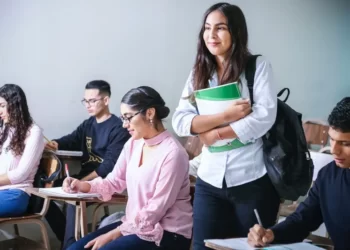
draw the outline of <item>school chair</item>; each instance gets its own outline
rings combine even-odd
[[[307,120],[303,122],[304,133],[309,149],[313,149],[313,147],[317,146],[318,148],[319,149],[324,147],[328,144],[329,138],[328,131],[329,127],[327,123],[328,122],[316,120]]]
[[[203,145],[203,144],[197,136],[192,136],[194,137],[187,137],[187,138],[183,146],[184,146],[185,149],[189,156],[189,160],[190,160],[197,156],[201,153]]]
[[[197,136],[193,137],[187,137],[184,144],[183,145],[186,151],[189,156],[189,160],[191,160],[197,156],[201,154],[202,150],[203,144]],[[195,186],[196,178],[192,176],[189,176],[190,180],[190,189],[191,203],[193,207],[195,190]],[[192,249],[193,242],[193,234],[192,232],[192,236],[190,249]]]
[[[43,200],[42,198],[31,196],[29,203],[27,212],[25,215],[16,217],[0,218],[0,225],[9,224],[13,224],[14,226],[16,236],[20,236],[18,226],[20,224],[35,224],[39,225],[44,245],[47,250],[50,250],[50,245],[47,230],[45,225],[43,221],[49,206],[49,200]],[[57,157],[54,152],[50,151],[45,151],[41,159],[37,173],[34,181],[33,186],[39,188],[47,188],[52,187],[53,183],[58,177],[60,173],[62,166],[60,161]],[[24,238],[19,237],[19,240]]]
[[[101,201],[101,203],[96,203],[95,202],[96,206],[94,209],[92,219],[92,223],[91,230],[92,232],[96,230],[98,219],[99,211],[104,208],[104,212],[105,216],[106,216],[110,215],[109,211],[109,207],[113,205],[126,205],[127,201],[127,196],[126,191],[125,193],[118,195],[120,194],[115,194],[110,201],[106,202]]]

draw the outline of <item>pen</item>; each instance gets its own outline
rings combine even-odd
[[[261,221],[260,218],[259,214],[258,213],[257,209],[254,209],[254,212],[257,220],[260,226],[263,226]]]
[[[68,166],[67,162],[65,165],[65,169],[66,175],[69,179],[70,177],[68,167]]]
[[[71,182],[69,172],[68,165],[66,162],[65,166],[65,170],[67,178],[69,178],[68,182],[69,186],[69,190],[71,190],[71,186],[70,188]]]

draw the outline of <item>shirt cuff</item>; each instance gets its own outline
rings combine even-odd
[[[243,119],[230,123],[230,125],[232,129],[235,133],[240,141],[245,144],[251,142],[252,142],[255,140],[253,136],[252,138],[252,134],[250,129],[247,123],[244,119]]]
[[[125,222],[119,226],[120,231],[123,236],[134,234],[135,234],[140,238],[146,241],[155,242],[156,245],[159,246],[162,239],[163,238],[164,230],[160,224],[161,223],[157,223],[152,227],[144,225],[136,225],[135,223]]]
[[[196,116],[199,114],[189,113],[184,117],[183,116],[182,124],[183,125],[176,128],[178,128],[176,132],[180,137],[191,136],[195,136],[198,134],[192,133],[191,134],[191,130],[192,122],[195,116]]]
[[[101,195],[100,199],[104,201],[109,201],[112,197],[108,189],[108,187],[104,187],[103,179],[100,177],[98,177],[93,180],[88,182],[90,185],[90,189],[89,193],[96,193]]]

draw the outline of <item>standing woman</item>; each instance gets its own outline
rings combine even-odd
[[[19,86],[12,84],[6,84],[0,88],[0,116],[1,120],[0,137],[0,217],[19,216],[26,212],[29,200],[29,196],[23,189],[32,186],[44,148],[43,134],[40,128],[33,122],[28,109],[26,97],[23,91]]]
[[[277,108],[277,100],[270,63],[263,57],[258,57],[256,65],[255,81],[253,93],[254,103],[251,107],[249,100],[249,92],[245,75],[245,68],[250,54],[247,47],[248,35],[246,23],[244,15],[239,7],[226,3],[218,3],[209,8],[205,14],[203,24],[199,35],[198,48],[195,64],[185,86],[178,106],[173,117],[173,127],[178,136],[192,136],[197,135],[205,145],[202,150],[202,157],[198,172],[194,203],[194,250],[206,249],[203,240],[213,238],[246,237],[250,227],[257,223],[254,208],[259,212],[263,226],[268,227],[275,223],[279,206],[280,199],[269,178],[264,163],[261,137],[271,128],[275,121]],[[243,99],[225,110],[220,110],[214,115],[199,115],[192,98],[194,91],[229,83],[238,81]],[[222,139],[238,139],[241,143],[236,144],[232,143],[227,151],[211,153],[207,147]]]

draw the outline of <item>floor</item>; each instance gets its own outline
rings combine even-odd
[[[20,235],[38,242],[41,242],[42,238],[41,240],[40,230],[37,226],[28,224],[26,225],[20,225],[19,229],[20,231]],[[7,226],[0,226],[0,240],[3,240],[10,237],[14,233],[13,226],[9,225],[5,225]],[[49,226],[47,225],[51,248],[53,250],[60,250],[60,243],[55,237]],[[316,235],[325,236],[326,231],[324,225],[320,225],[322,226],[316,231],[315,232]],[[123,211],[124,207],[120,206],[115,206],[110,208],[110,212]],[[91,208],[87,210],[89,214],[88,218],[92,218],[91,214],[92,210]],[[279,221],[283,221],[285,219],[281,217]],[[6,249],[2,249],[0,250],[4,250]]]
[[[19,225],[19,231],[21,236],[28,238],[37,242],[42,242],[40,231],[39,227],[33,224],[26,224],[22,225]],[[3,240],[11,238],[14,234],[14,230],[12,225],[4,225],[0,226],[0,241]],[[49,238],[50,242],[51,250],[60,250],[60,243],[56,238],[54,234],[48,224],[45,222],[48,230]],[[110,208],[110,212],[113,213],[119,211],[124,211],[126,207],[117,205],[115,206],[111,206]],[[92,211],[93,211],[92,207],[88,207],[87,212],[88,210],[88,218],[92,218]],[[3,250],[8,250],[6,249],[0,249]]]

